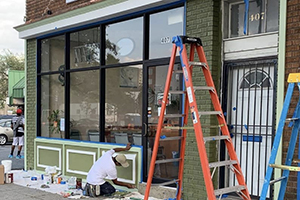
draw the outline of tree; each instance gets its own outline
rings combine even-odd
[[[25,62],[24,55],[14,54],[11,51],[7,50],[3,50],[3,51],[0,55],[0,82],[1,80],[0,87],[0,108],[3,108],[6,102],[6,99],[8,95],[8,70],[24,70],[25,64]]]

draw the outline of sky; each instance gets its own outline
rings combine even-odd
[[[24,54],[24,40],[20,39],[19,38],[19,33],[12,27],[20,26],[18,25],[24,24],[23,17],[24,19],[25,13],[25,1],[27,0],[0,0],[0,54],[2,53],[4,49],[6,50],[10,50],[12,53],[17,54]]]

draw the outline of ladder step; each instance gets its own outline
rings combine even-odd
[[[206,86],[194,86],[194,88],[193,86],[194,90],[209,90],[214,91],[214,87]]]
[[[199,62],[191,62],[190,60],[189,65],[198,66],[207,67],[206,64],[207,63]]]
[[[286,118],[286,121],[295,121],[299,119],[300,118]]]
[[[173,158],[175,159],[170,159],[156,160],[155,164],[167,163],[176,162],[180,161],[182,159],[178,158]]]
[[[179,182],[179,179],[174,180],[161,183],[156,183],[150,185],[154,186],[162,186],[171,184]]]
[[[281,177],[270,181],[269,184],[271,185],[275,183],[283,180],[287,178],[286,176],[283,176]]]
[[[236,185],[238,186],[234,186],[225,188],[218,189],[214,191],[215,195],[218,196],[216,195],[221,195],[229,193],[236,192],[238,193],[245,189],[245,186],[241,185]]]
[[[169,93],[172,94],[185,94],[187,92],[185,91],[179,91],[175,90],[171,91],[170,89]]]
[[[218,136],[214,136],[204,137],[204,142],[209,141],[224,140],[228,140],[229,138],[229,136],[225,135],[222,135]]]
[[[294,171],[300,171],[300,167],[292,166],[283,165],[273,164],[269,164],[270,167],[281,169],[285,170]]]
[[[220,111],[200,111],[199,114],[199,116],[204,115],[220,115],[223,113]]]
[[[209,163],[209,167],[212,168],[216,167],[229,166],[235,164],[237,164],[237,161],[235,160],[224,160],[226,161],[221,161],[217,162]]]
[[[214,87],[206,86],[194,86],[194,88],[193,86],[194,90],[207,90],[214,91]],[[171,90],[168,92],[171,94],[186,94],[186,91]]]
[[[165,126],[162,128],[172,130],[184,130],[185,129],[190,130],[194,130],[194,127],[186,127],[172,126]]]
[[[186,115],[184,114],[167,114],[163,116],[166,118],[176,118],[183,117]]]
[[[178,74],[182,74],[184,72],[181,70],[173,70],[173,72]]]
[[[160,138],[160,141],[165,141],[176,140],[180,140],[183,138],[180,136],[175,136],[173,137],[168,137]]]

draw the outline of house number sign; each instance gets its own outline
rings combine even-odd
[[[251,14],[249,17],[249,21],[251,22],[260,20],[264,20],[265,12],[260,12],[262,13]]]
[[[167,37],[162,37],[161,40],[161,44],[167,44],[171,42],[171,40],[169,36],[165,36]]]

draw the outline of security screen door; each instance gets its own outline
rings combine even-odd
[[[227,91],[227,121],[238,158],[241,164],[242,171],[243,171],[250,194],[254,196],[259,196],[264,180],[267,165],[270,155],[275,127],[275,90],[275,71],[276,62],[272,60],[267,61],[246,62],[238,63],[230,63],[226,64],[226,69],[228,70]],[[235,181],[234,173],[228,170],[228,182],[229,186],[236,185]]]

